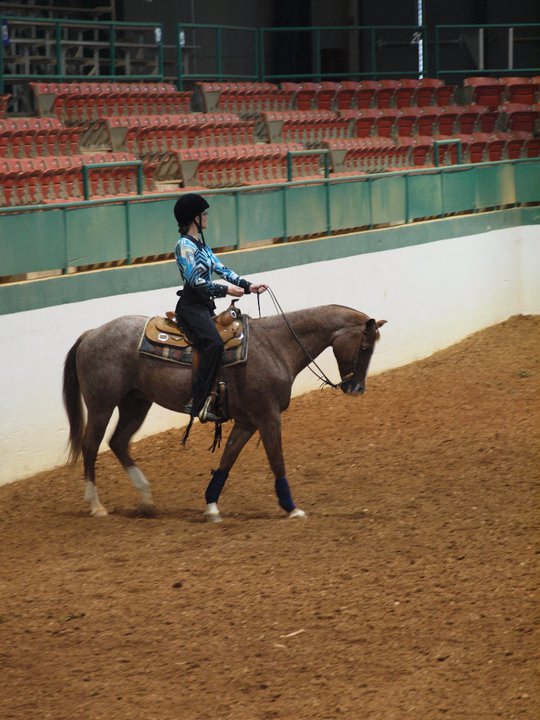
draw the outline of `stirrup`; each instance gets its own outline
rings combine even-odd
[[[212,422],[220,423],[225,422],[228,418],[223,416],[216,407],[217,400],[218,400],[216,392],[211,392],[204,404],[198,416],[201,423]]]
[[[205,402],[198,416],[201,423],[212,422],[219,422],[219,419],[211,409],[213,404],[215,400],[215,393],[210,393]]]

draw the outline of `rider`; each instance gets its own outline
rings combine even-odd
[[[241,278],[233,271],[222,264],[205,242],[203,231],[208,225],[208,202],[199,194],[189,193],[181,196],[175,203],[174,214],[177,221],[180,235],[175,248],[175,256],[184,284],[183,288],[176,293],[180,297],[176,306],[177,325],[189,338],[199,353],[199,364],[195,371],[192,388],[192,402],[183,409],[193,418],[199,416],[201,420],[220,421],[219,417],[213,412],[206,401],[210,393],[222,355],[223,343],[213,321],[215,306],[214,299],[228,295],[239,298],[245,294],[264,292],[268,286],[264,284],[256,284]],[[232,285],[228,285],[212,282],[212,273],[218,274]]]

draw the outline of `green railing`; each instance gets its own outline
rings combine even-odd
[[[272,81],[292,79],[322,81],[325,77],[362,78],[418,76],[426,61],[427,35],[425,27],[411,26],[343,26],[305,27],[268,27],[256,28],[232,26],[185,24],[177,25],[177,58],[178,88],[183,89],[185,81],[208,80],[245,80]],[[313,70],[308,73],[292,65],[287,72],[276,73],[272,69],[276,57],[282,54],[274,45],[285,35],[289,36],[285,41],[292,47],[296,46],[300,37],[305,37],[310,46],[309,63]],[[355,67],[344,68],[341,72],[325,70],[324,60],[325,44],[324,39],[340,34],[343,45],[367,48],[351,62]],[[407,49],[407,64],[402,57],[399,68],[391,67],[391,51],[397,47]],[[244,58],[244,72],[240,72],[230,65],[240,58]],[[195,60],[205,66],[205,71],[192,67]],[[364,65],[370,66],[368,70],[359,70]],[[421,62],[418,52],[421,47]]]
[[[517,75],[538,73],[540,60],[540,23],[510,23],[508,24],[493,24],[439,25],[435,26],[435,75],[442,78],[448,75],[461,76],[490,74],[494,75],[509,74]],[[461,48],[459,53],[451,52],[454,47]]]
[[[440,147],[449,146],[456,146],[457,164],[462,164],[462,143],[460,139],[448,139],[446,140],[435,140],[433,144],[434,146],[434,163],[437,168],[440,164]]]
[[[425,26],[409,25],[378,25],[372,26],[277,27],[260,28],[260,58],[259,65],[262,79],[271,81],[293,79],[303,79],[319,82],[330,76],[332,79],[347,78],[351,79],[418,76],[426,65],[427,34]],[[294,47],[300,37],[307,34],[311,51],[311,72],[306,72],[293,67],[284,72],[266,72],[267,63],[265,58],[272,57],[271,45],[280,35],[296,35],[293,39],[287,38],[286,43]],[[323,61],[324,37],[341,35],[342,46],[356,48],[358,52],[350,61],[349,67],[339,71],[325,69]],[[396,66],[392,52],[396,48],[400,48],[400,65]],[[369,69],[361,70],[361,66]]]
[[[212,24],[203,24],[183,23],[177,25],[176,39],[177,45],[177,83],[179,90],[183,89],[185,80],[221,80],[225,78],[229,80],[258,81],[261,77],[259,67],[259,32],[256,28],[240,26],[227,26]],[[194,66],[196,62],[205,65],[205,70],[201,71]]]
[[[4,92],[5,84],[30,80],[163,80],[167,61],[167,78],[172,77],[179,89],[198,80],[267,81],[381,78],[390,77],[449,76],[460,77],[478,74],[539,74],[540,23],[526,23],[482,25],[438,25],[433,28],[411,25],[271,27],[255,27],[186,23],[177,24],[175,44],[164,46],[162,23],[59,20],[5,16],[0,18],[2,37],[0,44],[0,92]],[[341,60],[335,62],[336,52],[342,52]],[[428,58],[427,47],[435,49]]]
[[[254,243],[283,241],[304,236],[320,236],[382,226],[405,224],[420,220],[529,204],[540,205],[540,159],[521,159],[490,163],[466,164],[401,172],[291,182],[235,189],[204,191],[212,206],[212,223],[205,235],[210,246],[231,249],[246,248]],[[66,272],[73,268],[110,263],[124,264],[140,259],[171,254],[175,238],[173,207],[179,194],[155,195],[19,208],[1,208],[0,277],[16,276],[37,272]]]
[[[160,23],[116,22],[107,21],[49,20],[34,18],[3,16],[0,20],[2,39],[0,43],[0,92],[4,91],[5,83],[33,80],[65,81],[70,80],[103,80],[134,79],[161,80],[163,76],[163,58],[162,27]]]
[[[105,169],[128,167],[136,168],[137,195],[141,195],[143,191],[143,161],[135,160],[133,161],[124,161],[101,163],[86,163],[82,165],[82,174],[83,196],[84,200],[90,200],[91,194],[90,171],[96,169],[100,170]]]

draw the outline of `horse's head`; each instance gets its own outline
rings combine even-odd
[[[365,390],[367,372],[375,344],[380,337],[379,328],[387,322],[386,320],[376,320],[366,317],[358,326],[343,328],[336,334],[332,346],[338,365],[341,377],[340,387],[344,393],[352,395],[362,394]]]

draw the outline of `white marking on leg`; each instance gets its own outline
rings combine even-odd
[[[207,508],[204,513],[205,518],[207,521],[217,523],[223,521],[219,511],[218,507],[216,502],[207,504]]]
[[[85,500],[90,503],[91,508],[90,512],[91,516],[100,517],[107,516],[108,514],[105,508],[99,500],[96,484],[86,479],[85,484]]]
[[[302,510],[298,508],[293,509],[288,515],[288,519],[307,519],[307,514]]]
[[[149,506],[153,507],[153,501],[151,493],[151,487],[149,482],[142,471],[136,466],[134,465],[127,468],[126,469],[132,483],[135,488],[139,491],[140,495],[141,504],[145,506]]]

